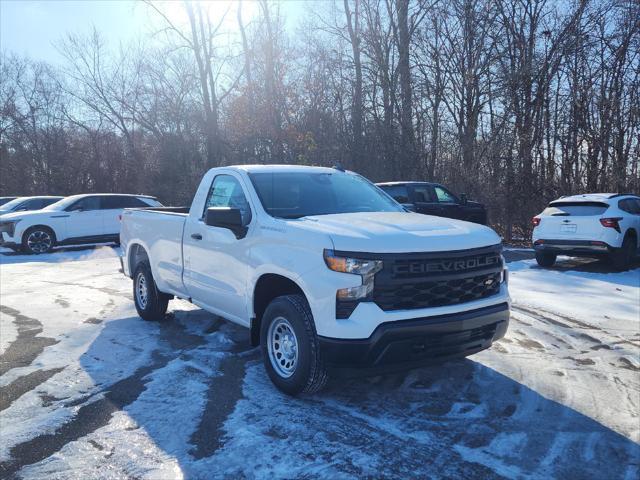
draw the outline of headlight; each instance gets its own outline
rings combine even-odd
[[[338,256],[331,250],[324,250],[324,260],[329,269],[337,272],[354,274],[361,276],[362,282],[360,286],[338,289],[336,293],[337,309],[337,318],[347,318],[356,306],[358,301],[367,300],[372,294],[374,287],[374,280],[375,274],[383,268],[383,263],[379,260],[360,259]]]
[[[329,269],[339,272],[356,274],[364,276],[373,275],[377,272],[382,269],[382,261],[378,260],[372,260],[360,259],[336,256],[332,250],[324,250],[324,259]]]

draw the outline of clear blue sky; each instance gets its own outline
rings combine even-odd
[[[28,55],[34,59],[58,62],[60,58],[53,44],[61,39],[66,32],[81,33],[89,31],[93,25],[104,34],[108,41],[117,43],[119,39],[128,40],[137,34],[143,32],[146,24],[146,7],[131,0],[102,0],[82,1],[78,0],[52,1],[36,1],[0,0],[0,47],[4,50]]]
[[[155,30],[150,19],[157,19],[146,5],[134,0],[0,0],[0,49],[21,54],[25,54],[35,59],[55,63],[62,60],[54,45],[67,33],[87,33],[94,26],[98,29],[109,44],[117,45],[121,41],[126,42],[138,36]],[[289,0],[280,4],[290,26],[304,15],[311,3]],[[208,2],[200,0],[204,7],[210,9],[212,17],[220,15],[230,7],[235,8],[236,4],[227,0],[221,0]],[[158,2],[160,7],[179,21],[182,14],[182,2],[178,0]],[[252,10],[257,9],[257,3],[245,0],[243,4],[246,19],[250,18]],[[230,22],[235,22],[235,9],[227,15]]]

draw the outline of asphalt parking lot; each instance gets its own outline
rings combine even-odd
[[[247,332],[183,301],[172,302],[165,322],[151,324],[138,318],[131,300],[131,282],[120,273],[115,249],[104,247],[93,249],[69,249],[42,256],[0,255],[0,478],[360,478],[364,476],[396,478],[639,478],[640,463],[640,269],[614,274],[605,262],[565,259],[549,272],[536,267],[530,251],[516,250],[505,253],[510,262],[513,315],[508,336],[491,349],[463,360],[396,375],[331,381],[326,391],[310,397],[288,398],[273,388],[262,367],[259,350],[250,346]]]

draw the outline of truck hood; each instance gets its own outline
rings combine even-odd
[[[406,212],[365,212],[361,213],[336,214],[305,217],[302,220],[307,228],[312,228],[330,236],[335,250],[374,253],[390,253],[446,251],[470,249],[499,244],[502,240],[492,229],[478,224],[446,218]]]

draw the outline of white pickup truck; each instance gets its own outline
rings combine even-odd
[[[265,367],[274,385],[289,394],[318,391],[331,373],[380,372],[410,368],[479,352],[506,334],[510,302],[500,237],[488,227],[462,221],[410,213],[380,189],[359,175],[333,168],[265,165],[213,168],[204,176],[190,208],[151,208],[126,210],[122,218],[121,233],[123,272],[133,279],[134,302],[141,317],[148,320],[163,319],[170,298],[184,298],[204,309],[250,329],[252,344],[262,346]]]

